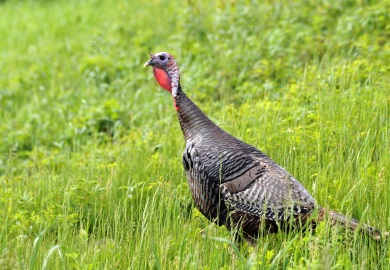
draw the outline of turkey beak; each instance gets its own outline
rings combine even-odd
[[[153,66],[153,60],[155,59],[155,55],[149,52],[150,56],[151,57],[149,61],[147,61],[144,65],[144,67],[151,66]]]
[[[151,58],[150,60],[145,63],[144,66],[145,67],[152,65],[150,64],[152,60]]]

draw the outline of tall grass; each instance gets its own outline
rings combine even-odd
[[[199,1],[68,1],[9,1],[0,1],[0,126],[3,135],[0,141],[0,269],[343,269],[390,269],[390,253],[388,241],[377,243],[358,235],[321,223],[315,232],[295,232],[261,236],[255,248],[235,241],[234,233],[210,223],[194,208],[182,168],[181,157],[184,143],[169,94],[157,86],[150,71],[141,67],[148,58],[147,52],[170,51],[180,63],[183,89],[215,122],[232,134],[261,149],[300,180],[322,206],[339,211],[382,229],[389,230],[390,139],[389,22],[389,3],[385,1]]]

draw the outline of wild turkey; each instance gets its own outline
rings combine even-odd
[[[313,226],[319,221],[324,220],[327,215],[330,220],[353,230],[361,227],[365,233],[377,240],[381,238],[380,231],[368,225],[359,225],[355,219],[348,219],[343,215],[318,206],[305,187],[288,172],[259,150],[230,135],[217,126],[188,98],[181,88],[179,71],[178,66],[173,56],[165,51],[155,54],[150,53],[150,60],[146,62],[144,66],[152,66],[155,77],[160,86],[171,93],[185,140],[186,144],[182,160],[193,199],[196,206],[204,216],[220,225],[225,225],[229,230],[234,226],[242,229],[243,236],[248,239],[254,239],[261,231],[276,232],[281,228],[299,227],[300,228],[308,222]],[[317,219],[311,218],[311,214],[317,212]]]

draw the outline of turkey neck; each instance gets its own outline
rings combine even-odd
[[[182,90],[179,83],[179,86],[176,95],[174,98],[176,109],[178,113],[178,117],[186,142],[193,142],[198,141],[205,137],[215,136],[219,133],[224,133],[221,129],[210,120],[187,96]]]

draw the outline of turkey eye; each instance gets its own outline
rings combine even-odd
[[[159,59],[163,61],[165,60],[165,56],[164,55],[160,55],[162,56],[159,56]]]

